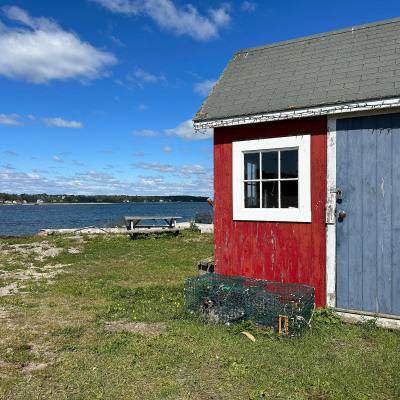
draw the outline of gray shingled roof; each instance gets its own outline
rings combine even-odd
[[[395,97],[400,95],[400,18],[356,27],[250,49],[241,50],[234,55],[214,88],[194,118],[195,123],[225,118],[246,116],[351,102]]]

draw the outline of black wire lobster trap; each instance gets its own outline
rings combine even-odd
[[[314,288],[302,284],[284,283],[234,276],[227,276],[216,274],[207,274],[200,276],[186,279],[184,291],[185,303],[188,312],[199,313],[207,317],[209,321],[228,324],[246,320],[250,320],[263,327],[272,327],[285,335],[296,336],[302,334],[309,325],[315,307]]]

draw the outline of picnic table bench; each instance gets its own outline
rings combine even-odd
[[[177,219],[181,219],[181,217],[175,216],[165,216],[159,215],[157,216],[125,216],[124,219],[126,227],[132,237],[137,234],[144,233],[150,233],[173,232],[178,234],[180,230],[176,225]],[[152,222],[161,221],[165,222],[161,225],[149,224],[148,221],[154,221]],[[141,224],[142,221],[147,222],[147,224]]]

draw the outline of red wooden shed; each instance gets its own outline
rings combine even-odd
[[[214,128],[215,252],[215,271],[222,274],[246,276],[277,281],[305,283],[316,288],[316,305],[336,307],[340,311],[354,314],[377,315],[383,319],[397,320],[400,315],[400,212],[395,205],[400,199],[400,35],[400,19],[394,19],[260,47],[238,51],[230,61],[216,85],[194,118],[196,129]]]

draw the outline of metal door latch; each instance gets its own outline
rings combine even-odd
[[[343,193],[342,189],[338,188],[333,188],[335,189],[331,189],[330,192],[336,194],[336,199],[337,201],[341,201],[343,198]]]
[[[346,218],[347,214],[345,211],[341,210],[338,213],[338,221],[341,222]]]

